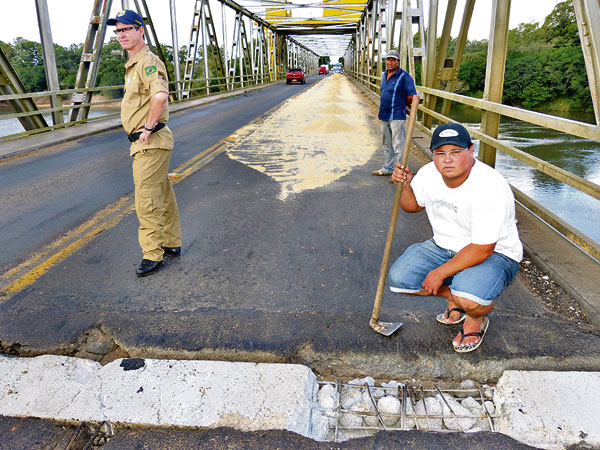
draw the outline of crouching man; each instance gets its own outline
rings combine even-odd
[[[522,256],[522,247],[516,226],[514,198],[508,183],[497,171],[474,158],[472,141],[468,132],[461,124],[451,123],[436,127],[431,140],[432,162],[421,168],[415,176],[409,168],[397,163],[391,180],[404,183],[400,205],[405,212],[416,213],[425,209],[433,231],[433,238],[410,246],[390,268],[388,280],[392,292],[423,296],[432,295],[447,298],[447,309],[435,317],[438,322],[447,326],[465,322],[452,343],[455,351],[461,353],[471,352],[481,345],[489,324],[487,316],[493,308],[495,299],[516,276]]]

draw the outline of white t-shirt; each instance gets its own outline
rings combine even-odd
[[[437,245],[443,248],[457,252],[471,243],[480,245],[496,243],[495,252],[501,253],[518,262],[522,259],[522,247],[516,225],[514,199],[511,189],[505,179],[495,170],[477,159],[468,177],[463,184],[456,188],[450,188],[445,184],[441,175],[432,162],[421,168],[410,182],[418,204],[425,208],[434,233],[433,237]]]

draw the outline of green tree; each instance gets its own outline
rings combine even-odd
[[[76,77],[79,67],[82,51],[82,45],[73,44],[69,47],[63,47],[54,43],[55,58],[59,82],[61,89],[72,89],[75,85]]]
[[[98,86],[120,86],[124,84],[125,71],[124,66],[126,61],[120,56],[122,48],[118,42],[110,42],[103,46],[99,63],[96,84]],[[102,91],[102,94],[110,98],[117,98],[121,97],[123,92],[121,88],[116,90]]]
[[[488,46],[488,40],[484,39],[485,40],[481,40],[467,41],[464,52],[466,54],[481,52],[487,52]]]
[[[503,103],[516,106],[521,106],[530,109],[552,98],[551,83],[546,79],[543,66],[543,61],[535,55],[527,54],[515,54],[514,57],[507,59],[507,63],[504,82]]]
[[[478,53],[468,54],[463,57],[463,61],[460,67],[458,75],[458,79],[464,83],[464,93],[483,91],[485,84],[485,76],[487,61],[487,52],[476,52]]]
[[[572,0],[566,0],[557,4],[553,10],[546,18],[542,28],[545,35],[546,41],[555,46],[561,46],[580,45],[580,41],[576,17],[573,5]]]
[[[329,65],[330,63],[330,56],[320,56],[319,59],[319,65]]]
[[[41,44],[39,43],[27,40],[20,37],[17,37],[12,44],[14,52],[11,58],[11,63],[16,67],[33,67],[43,65],[43,56]]]
[[[508,51],[528,51],[538,51],[542,48],[546,48],[550,46],[546,41],[544,31],[537,22],[533,22],[529,23],[521,23],[516,28],[509,30],[508,41]]]
[[[12,51],[8,52],[10,62],[17,73],[27,91],[31,92],[47,90],[47,86],[43,63],[41,44],[18,37],[13,42],[12,46]]]

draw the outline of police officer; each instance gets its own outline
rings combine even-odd
[[[131,142],[130,154],[133,158],[132,166],[135,189],[135,204],[139,225],[138,238],[143,254],[143,258],[135,273],[140,277],[147,276],[160,268],[164,256],[177,257],[181,251],[181,242],[180,219],[172,183],[168,178],[168,170],[173,147],[173,136],[166,124],[168,117],[168,86],[166,69],[161,60],[150,51],[144,40],[144,28],[143,17],[131,10],[123,10],[118,13],[114,19],[109,19],[106,24],[115,26],[119,44],[128,52],[129,60],[125,65],[125,89],[121,107],[121,116],[122,124]]]

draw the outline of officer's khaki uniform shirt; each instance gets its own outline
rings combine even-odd
[[[125,91],[121,106],[121,119],[124,130],[129,134],[136,132],[144,127],[149,112],[150,98],[155,94],[161,92],[168,92],[168,76],[163,62],[145,46],[132,58],[125,65]],[[161,130],[150,135],[149,144],[143,144],[137,141],[130,146],[130,156],[144,149],[160,148],[169,150],[173,150],[173,139],[171,131],[166,127]],[[168,121],[168,105],[157,121],[165,123]]]

